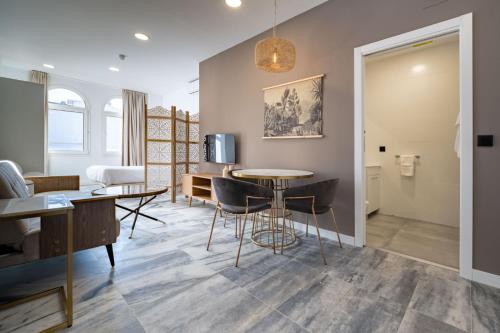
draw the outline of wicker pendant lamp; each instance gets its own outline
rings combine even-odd
[[[273,36],[262,40],[257,43],[255,49],[255,63],[258,68],[268,72],[277,73],[290,71],[295,65],[295,47],[290,41],[276,37],[276,11],[277,5],[275,0],[274,3],[274,15]]]

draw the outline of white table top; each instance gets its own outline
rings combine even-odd
[[[242,169],[238,170],[234,170],[232,174],[236,177],[244,178],[263,179],[292,179],[309,178],[314,176],[314,172],[303,170],[277,169]]]
[[[0,219],[6,219],[32,217],[47,214],[51,214],[60,212],[63,213],[74,208],[71,202],[63,195],[58,194],[56,195],[47,195],[32,197],[21,199],[22,198],[10,199],[0,199]]]

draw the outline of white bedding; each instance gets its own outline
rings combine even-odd
[[[87,168],[86,173],[89,179],[106,185],[112,185],[134,183],[139,183],[144,182],[144,166],[113,166],[97,165],[93,165]]]

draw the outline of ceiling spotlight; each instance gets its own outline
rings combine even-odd
[[[149,36],[145,35],[147,34],[141,33],[136,33],[134,34],[135,38],[136,38],[140,40],[145,41],[149,40]]]
[[[415,65],[412,69],[412,72],[415,73],[421,73],[425,71],[426,70],[426,66],[422,64],[417,64],[419,65]]]
[[[115,67],[109,67],[109,70],[115,72],[119,72],[120,71],[119,68]]]
[[[228,5],[228,6],[233,8],[237,8],[241,6],[242,2],[241,0],[225,0],[226,5]]]
[[[43,67],[50,68],[50,69],[54,69],[55,67],[55,66],[48,64],[43,64]]]

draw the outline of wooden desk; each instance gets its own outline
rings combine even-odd
[[[74,205],[63,195],[60,194],[56,195],[50,195],[33,197],[22,199],[0,199],[0,223],[7,220],[14,220],[26,218],[60,215],[67,215],[67,263],[66,286],[66,294],[63,286],[47,290],[4,304],[0,305],[0,311],[9,308],[22,304],[56,293],[61,293],[64,300],[64,305],[66,313],[66,320],[47,329],[43,332],[54,332],[72,326],[73,322],[73,264],[72,260],[73,250],[73,213]]]

